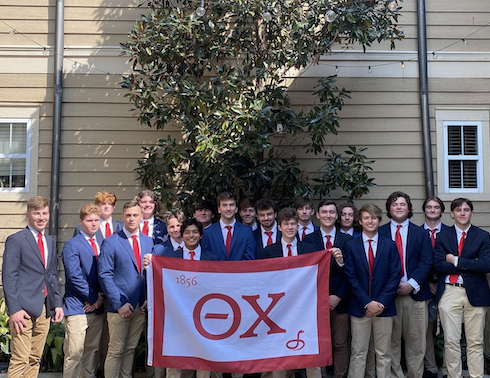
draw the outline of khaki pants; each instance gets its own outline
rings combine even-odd
[[[351,348],[351,356],[348,377],[353,378],[364,377],[366,372],[366,362],[372,333],[373,335],[376,359],[376,368],[377,378],[389,378],[391,369],[391,338],[393,322],[393,317],[364,317],[360,318],[351,316],[351,331],[352,335]]]
[[[17,333],[13,327],[11,327],[11,355],[7,377],[10,378],[38,378],[40,363],[50,324],[50,318],[46,316],[46,309],[44,305],[41,315],[37,318],[25,319],[27,326],[22,333]]]
[[[348,313],[339,314],[334,310],[330,311],[331,327],[332,344],[334,368],[334,378],[342,378],[347,374],[349,366],[349,337],[350,321]]]
[[[321,372],[321,368],[319,367],[309,367],[311,368],[306,368],[306,374],[307,378],[320,378],[322,377]],[[286,378],[287,376],[288,370],[280,370],[276,371],[272,371],[272,377],[275,378]]]
[[[138,305],[131,316],[127,318],[122,318],[118,312],[107,314],[107,319],[109,330],[109,345],[104,368],[105,372],[105,378],[131,378],[135,351],[145,324],[145,314],[141,312]]]
[[[194,373],[194,370],[190,370],[173,368],[166,368],[166,378],[193,378]],[[198,370],[196,371],[196,378],[210,378],[212,372],[208,371]]]
[[[473,307],[468,300],[465,288],[458,287],[446,284],[444,292],[439,302],[439,310],[441,322],[444,330],[444,338],[445,344],[444,355],[447,367],[448,374],[448,378],[457,378],[461,377],[462,370],[461,361],[461,349],[460,345],[463,317],[465,325],[465,333],[467,344],[467,360],[469,373],[471,378],[483,378],[484,370],[483,337],[485,314],[485,307]]]
[[[419,378],[423,376],[424,368],[424,359],[426,348],[426,336],[428,324],[428,308],[426,302],[413,300],[410,295],[396,297],[396,306],[397,314],[394,318],[393,323],[392,342],[391,346],[392,354],[392,363],[391,375],[395,378],[405,378],[401,365],[402,337],[405,342],[405,354],[408,372],[407,373],[408,378]]]
[[[96,374],[98,358],[98,352],[103,328],[104,318],[104,314],[99,314],[91,313],[82,315],[70,315],[65,317],[64,363],[63,372],[63,378],[76,378],[80,377],[89,378],[95,378]]]

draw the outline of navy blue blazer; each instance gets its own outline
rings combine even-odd
[[[345,276],[344,269],[337,264],[334,258],[331,258],[330,268],[329,289],[329,295],[336,295],[342,299],[336,308],[337,313],[344,313],[348,311],[348,306],[349,290],[347,280]],[[306,236],[304,241],[313,245],[317,251],[321,251],[325,249],[324,239],[322,236],[321,230],[318,230],[313,233]],[[353,238],[350,235],[342,233],[337,228],[333,246],[338,248],[344,251],[344,247],[347,242]]]
[[[103,240],[100,256],[98,260],[99,276],[100,285],[108,300],[108,312],[115,312],[126,303],[130,303],[135,309],[138,303],[142,305],[146,299],[146,284],[145,277],[143,273],[143,256],[153,251],[153,243],[151,238],[140,233],[140,242],[141,272],[139,272],[132,248],[124,232],[122,230]]]
[[[271,258],[284,257],[283,253],[281,239],[275,243],[268,246],[264,249],[263,258]],[[310,244],[306,242],[298,241],[297,243],[298,255],[302,254],[316,252],[317,250],[314,245]]]
[[[458,257],[458,244],[456,230],[454,226],[441,231],[437,236],[434,254],[435,269],[439,276],[438,289],[436,296],[436,301],[439,301],[445,289],[445,279],[447,275],[454,274],[462,275],[468,299],[472,306],[490,306],[490,291],[485,274],[490,272],[490,238],[489,233],[475,226],[471,226],[466,237],[465,241],[457,267],[446,261],[446,254],[452,254]]]
[[[201,256],[200,260],[213,261],[217,261],[219,260],[218,256],[214,254],[210,251],[203,249],[201,245]],[[167,248],[162,256],[169,257],[179,258],[183,259],[183,249],[173,250],[168,250]]]
[[[113,233],[117,232],[121,229],[119,223],[123,223],[121,222],[117,222],[112,216],[112,225]],[[104,235],[101,229],[102,228],[99,228],[96,233],[96,239],[101,241],[104,239]],[[81,232],[81,226],[79,223],[74,230],[73,237],[78,236]],[[104,232],[105,234],[105,229]]]
[[[262,230],[260,225],[259,225],[256,230],[253,231],[253,235],[255,240],[256,246],[256,250],[255,259],[259,259],[263,258],[263,254],[264,248],[262,242],[262,236],[261,234]],[[276,239],[272,241],[275,243],[281,240],[282,234],[280,230],[278,229],[276,233]]]
[[[173,245],[172,244],[169,237],[168,241],[167,239],[163,244],[158,244],[154,245],[153,252],[154,255],[160,256],[164,256],[169,252],[174,251]]]
[[[64,305],[63,307],[65,315],[81,315],[85,314],[83,307],[85,303],[94,304],[98,298],[98,294],[101,290],[98,280],[98,276],[97,259],[90,244],[81,233],[66,242],[62,251],[62,259],[65,269],[65,286]],[[93,312],[99,314],[103,313],[103,305]],[[99,244],[101,239],[96,238]]]
[[[24,310],[33,317],[37,317],[41,315],[45,301],[48,315],[52,317],[55,308],[62,307],[62,300],[57,267],[58,260],[55,240],[44,232],[48,251],[47,263],[45,267],[40,254],[37,242],[29,228],[27,227],[11,235],[6,239],[3,257],[2,274],[3,289],[9,315]],[[46,299],[44,297],[46,287],[48,291]]]
[[[378,246],[373,271],[373,279],[371,285],[371,294],[369,291],[369,281],[370,279],[368,262],[365,251],[362,237],[354,238],[347,242],[343,250],[345,263],[344,269],[350,289],[351,295],[349,303],[349,314],[352,316],[361,317],[365,316],[365,308],[370,301],[375,300],[384,305],[385,309],[378,317],[396,316],[396,309],[395,300],[400,280],[400,274],[401,266],[398,251],[394,242],[390,239],[379,235],[378,242]]]
[[[219,222],[213,224],[204,230],[204,234],[201,243],[202,248],[208,250],[217,255],[220,261],[254,260],[256,251],[255,238],[254,240],[252,229],[248,226],[236,221],[232,236],[230,255],[227,255],[220,224]]]
[[[429,238],[427,236],[427,232],[411,222],[409,222],[404,266],[407,272],[407,279],[413,278],[419,284],[420,288],[419,292],[415,295],[412,290],[410,295],[414,300],[423,301],[431,299],[431,294],[429,286],[429,280],[433,262],[433,253]],[[390,222],[379,228],[379,234],[394,241],[391,232]]]

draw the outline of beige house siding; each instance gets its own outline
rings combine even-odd
[[[119,199],[118,214],[122,203],[135,195],[139,190],[135,169],[140,156],[140,147],[168,135],[139,125],[119,85],[120,76],[130,68],[124,57],[120,57],[119,43],[126,41],[126,35],[139,15],[146,12],[131,0],[65,0],[65,47],[60,190],[59,247],[70,238],[77,223],[79,206],[92,200],[95,192],[105,189],[115,192]],[[329,136],[327,142],[337,152],[343,151],[349,144],[368,148],[366,155],[375,161],[373,174],[377,186],[357,204],[373,201],[383,208],[385,199],[392,191],[402,189],[412,196],[415,211],[414,222],[420,224],[423,219],[420,208],[425,196],[424,171],[418,85],[416,22],[416,2],[406,0],[402,5],[401,27],[405,32],[405,39],[396,43],[396,51],[390,51],[388,42],[373,46],[364,53],[359,48],[343,52],[338,49],[304,72],[291,73],[289,83],[291,97],[296,108],[306,108],[314,104],[311,95],[319,77],[337,74],[334,66],[339,66],[338,87],[345,86],[352,94],[341,114],[340,134]],[[4,24],[0,22],[0,107],[39,107],[38,194],[49,197],[51,173],[51,134],[53,118],[53,52],[55,25],[55,0],[30,0],[19,5],[17,0],[0,0],[1,19],[23,34],[14,33]],[[488,23],[490,12],[487,0],[467,0],[462,10],[460,0],[429,0],[427,6],[429,65],[429,94],[434,166],[437,170],[435,108],[449,106],[489,108],[490,75],[488,69],[490,58],[490,27],[483,28],[468,39],[468,45],[462,44],[462,39]],[[0,193],[0,251],[7,236],[25,226],[25,202],[6,197]],[[310,177],[319,171],[323,163],[321,156],[308,155],[298,148],[286,154],[296,153]],[[475,224],[490,229],[490,201],[481,199],[476,202]],[[293,146],[303,143],[301,138],[289,143]],[[332,197],[338,198],[343,194],[337,191]],[[38,45],[49,46],[47,53]],[[486,140],[483,147],[489,149],[490,142]],[[444,222],[452,223],[446,213]],[[288,143],[279,138],[276,143]],[[435,57],[430,53],[437,50]]]

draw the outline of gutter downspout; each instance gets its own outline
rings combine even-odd
[[[417,20],[418,42],[419,83],[422,131],[423,137],[423,149],[424,165],[426,188],[426,197],[434,196],[434,176],[432,160],[431,138],[430,125],[428,91],[427,46],[425,0],[417,0]]]
[[[53,102],[54,106],[53,117],[52,142],[51,180],[50,187],[50,195],[51,203],[49,227],[49,234],[57,240],[58,236],[59,201],[60,169],[60,155],[61,133],[62,104],[63,78],[64,38],[64,0],[56,0],[56,18],[54,60],[54,98]]]

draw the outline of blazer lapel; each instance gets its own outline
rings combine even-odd
[[[134,253],[129,243],[129,239],[127,239],[125,234],[121,231],[120,237],[119,241],[120,241],[124,249],[129,255],[131,259],[136,270],[138,271],[138,268],[137,263],[135,258]]]
[[[359,240],[356,240],[356,246],[361,259],[368,275],[369,277],[369,268],[366,252],[364,248],[364,244],[362,238],[359,238]],[[376,262],[377,258],[376,260],[375,258],[375,264]]]
[[[37,242],[32,234],[31,230],[30,229],[26,227],[24,230],[24,234],[28,243],[31,247],[35,256],[36,256],[40,263],[42,263],[44,267],[45,266],[44,262],[41,257],[41,256]],[[48,245],[48,259],[49,257],[49,247]]]
[[[474,241],[476,234],[477,233],[473,232],[472,227],[470,227],[466,236],[461,254],[462,255],[465,253]]]
[[[240,226],[241,225],[237,222],[235,222],[235,225],[233,230],[232,231],[232,236],[231,243],[230,252],[234,249],[236,242],[239,237],[241,231]],[[225,254],[226,252],[226,246],[225,248]],[[231,257],[231,252],[230,255]]]

